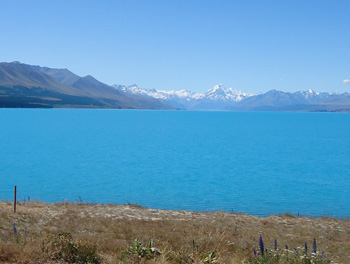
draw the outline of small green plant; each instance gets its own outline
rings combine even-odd
[[[131,258],[136,258],[138,261],[142,259],[152,259],[157,256],[161,255],[161,253],[159,249],[153,247],[153,243],[151,238],[150,237],[147,247],[143,246],[145,245],[137,239],[134,240],[133,243],[128,250],[123,252],[122,257],[122,259]]]
[[[206,263],[218,263],[217,257],[215,251],[211,251],[211,253],[210,251],[204,259],[203,262]]]
[[[70,263],[85,263],[100,264],[101,260],[100,256],[96,253],[96,247],[92,247],[83,243],[82,241],[75,242],[72,237],[70,233],[62,232],[55,236],[49,234],[44,241],[43,247],[43,251],[47,253],[50,258],[57,260],[62,260],[66,261]]]

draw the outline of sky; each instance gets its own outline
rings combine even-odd
[[[19,61],[23,63],[58,68],[66,68],[81,76],[91,75],[100,81],[110,85],[115,84],[129,85],[136,84],[143,89],[176,90],[185,89],[196,92],[203,92],[222,82],[225,87],[255,93],[274,89],[291,92],[311,89],[322,92],[350,92],[350,1],[332,0],[327,1],[319,0],[243,0],[239,1],[231,0],[178,0],[170,1],[146,0],[142,1],[132,0],[119,1],[115,0],[30,0],[0,0],[0,62]]]

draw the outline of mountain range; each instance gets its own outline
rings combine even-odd
[[[13,108],[17,107],[26,108],[103,108],[126,109],[159,109],[172,110],[176,109],[189,110],[217,110],[240,111],[314,111],[337,112],[350,112],[350,93],[339,94],[335,93],[315,92],[311,90],[292,93],[272,90],[265,93],[255,94],[239,91],[232,88],[226,88],[221,84],[215,86],[204,93],[197,93],[184,89],[176,91],[154,90],[143,89],[135,85],[128,86],[120,85],[110,86],[99,81],[90,75],[83,77],[78,76],[67,69],[56,69],[25,64],[17,62],[10,63],[0,63],[0,108]]]
[[[205,93],[195,93],[187,90],[171,91],[142,89],[134,85],[129,86],[117,85],[112,85],[118,90],[127,94],[142,95],[157,99],[177,109],[192,110],[217,110],[240,111],[302,111],[325,112],[350,112],[350,93],[337,94],[337,93],[316,92],[310,89],[306,91],[301,91],[292,93],[274,90],[269,91],[265,93],[255,94],[239,91],[232,88],[225,88],[221,83],[210,89]]]
[[[129,109],[174,109],[154,98],[139,95],[127,94],[120,91],[97,80],[91,76],[80,77],[66,69],[55,69],[24,64],[16,62],[10,63],[0,63],[0,107],[15,108],[13,107],[32,108],[106,108]]]

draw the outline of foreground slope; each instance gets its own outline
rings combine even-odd
[[[308,242],[309,248],[307,256],[311,256],[313,238],[317,240],[317,254],[320,254],[325,263],[331,260],[341,263],[350,263],[350,220],[322,218],[295,217],[288,214],[279,216],[259,217],[241,214],[220,212],[205,213],[182,211],[173,211],[150,209],[134,205],[112,205],[65,203],[60,204],[26,203],[18,203],[17,213],[13,213],[13,204],[8,202],[0,202],[0,263],[63,263],[64,256],[56,253],[77,254],[76,251],[59,251],[57,243],[60,241],[76,247],[81,257],[89,253],[87,249],[96,247],[96,252],[101,258],[102,263],[250,263],[257,260],[253,253],[253,248],[259,249],[259,237],[262,233],[266,250],[274,250],[274,240],[277,239],[278,249],[275,253],[283,254],[286,243],[289,248],[289,258],[300,260],[292,263],[302,263],[299,256],[304,256],[304,243]],[[152,246],[158,248],[162,254],[153,259],[149,260],[136,249],[135,239],[147,246],[152,237]],[[216,258],[209,262],[209,255]],[[16,228],[17,236],[14,230],[14,222]]]
[[[155,99],[138,95],[129,95],[122,93],[114,88],[100,82],[91,76],[82,77],[78,76],[66,69],[53,69],[14,62],[15,63],[0,63],[0,107],[30,107],[53,108],[68,108],[72,107],[79,108],[112,108],[135,109],[173,109]]]

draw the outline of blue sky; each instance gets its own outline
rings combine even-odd
[[[318,91],[341,92],[350,92],[350,84],[343,81],[350,78],[350,1],[295,0],[215,1],[196,0],[156,1],[107,1],[90,0],[10,1],[0,0],[1,61],[7,62],[14,61],[56,68],[66,68],[81,76],[90,75],[107,84],[136,84],[142,88],[171,90],[176,89],[186,89],[198,92],[204,92],[216,84],[221,83],[228,87],[250,92],[263,92],[273,89],[285,91],[294,91],[312,89]]]

